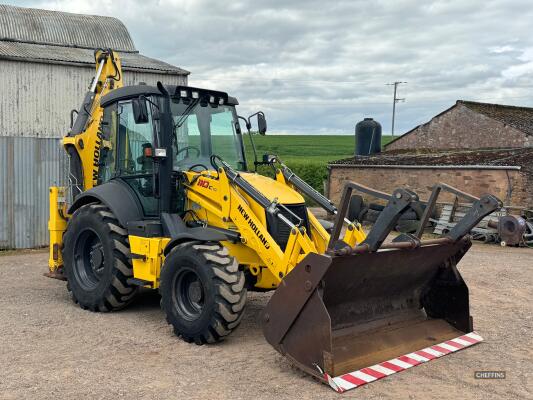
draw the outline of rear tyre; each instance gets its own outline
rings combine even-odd
[[[90,204],[81,207],[75,212],[69,221],[64,237],[63,257],[64,261],[64,270],[67,280],[67,287],[74,301],[79,304],[81,308],[96,311],[104,312],[117,310],[125,307],[133,298],[137,291],[137,287],[128,284],[127,280],[133,276],[127,232],[119,223],[113,214],[106,206],[97,204]]]
[[[420,221],[414,220],[402,220],[400,219],[397,224],[396,229],[398,232],[407,233],[415,233],[420,225]]]
[[[369,222],[375,223],[379,217],[380,213],[380,211],[369,209],[366,214],[365,216],[365,220]]]
[[[358,219],[359,216],[364,207],[364,201],[362,197],[363,196],[355,195],[350,198],[350,200],[347,215],[348,219],[353,222],[354,220]]]
[[[175,247],[166,258],[161,272],[160,281],[161,306],[166,315],[167,322],[172,325],[176,335],[188,342],[193,342],[199,345],[218,342],[231,333],[239,325],[242,318],[246,299],[245,277],[243,271],[239,270],[237,260],[231,256],[226,248],[217,243],[190,242]]]

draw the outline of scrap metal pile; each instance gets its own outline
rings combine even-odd
[[[485,243],[498,243],[503,246],[516,246],[533,247],[533,218],[530,211],[526,210],[521,210],[520,215],[513,214],[510,208],[503,207],[484,218],[471,232],[473,239],[481,241]],[[448,232],[464,215],[468,207],[461,205],[453,204],[445,204],[442,208],[439,218],[431,220],[435,225],[434,234],[442,234]]]
[[[481,220],[470,232],[474,240],[478,240],[487,243],[498,243],[504,246],[520,246],[533,247],[533,210],[517,210],[506,207],[502,207]],[[439,235],[446,234],[463,218],[472,203],[459,203],[457,195],[452,203],[439,203],[435,209],[430,213],[426,231]],[[372,224],[376,222],[384,208],[384,205],[374,202],[367,201],[363,196],[355,195],[349,205],[348,219],[356,219],[362,223]],[[402,214],[394,229],[401,233],[415,233],[418,229],[426,207],[426,203],[422,201],[416,201],[411,204],[408,210]],[[514,215],[516,211],[520,215]]]

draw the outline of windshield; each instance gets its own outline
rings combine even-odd
[[[187,170],[194,166],[194,170],[211,169],[210,156],[217,155],[234,168],[240,170],[245,170],[246,168],[241,135],[236,132],[237,117],[233,106],[220,105],[216,107],[210,104],[203,106],[199,103],[186,105],[181,103],[171,103],[174,127],[174,168],[178,170]]]

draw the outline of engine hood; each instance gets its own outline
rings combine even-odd
[[[239,173],[243,178],[267,198],[271,201],[275,199],[282,204],[301,204],[305,202],[304,198],[298,192],[287,186],[275,180],[256,173]]]

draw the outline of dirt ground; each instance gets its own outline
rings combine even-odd
[[[10,253],[0,256],[0,399],[49,399],[114,399],[118,398],[151,399],[269,399],[273,398],[328,399],[351,398],[380,399],[420,399],[437,398],[452,399],[533,398],[533,342],[533,250],[504,248],[493,245],[475,244],[459,266],[470,288],[472,313],[476,330],[485,338],[485,342],[471,348],[392,376],[340,395],[296,369],[264,341],[260,328],[259,315],[268,299],[268,294],[250,294],[245,317],[239,329],[223,343],[200,347],[182,342],[173,335],[160,310],[157,293],[145,292],[125,311],[107,314],[98,314],[82,310],[69,299],[64,282],[45,278],[47,255],[44,251]],[[506,380],[475,380],[475,370],[506,370]]]

